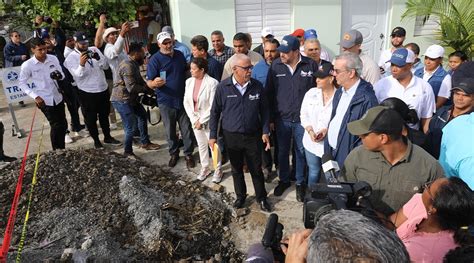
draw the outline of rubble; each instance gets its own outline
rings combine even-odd
[[[242,262],[243,254],[237,250],[231,240],[228,226],[232,220],[229,197],[219,191],[215,192],[197,182],[189,182],[159,167],[150,166],[140,160],[133,160],[116,153],[92,149],[50,151],[41,155],[30,218],[21,259],[25,262],[38,261],[42,262],[49,261],[57,262],[61,260],[90,262],[115,261],[159,261],[170,262],[182,260],[220,262]],[[0,172],[0,236],[4,233],[20,167],[20,160],[3,168]],[[30,156],[27,162],[24,181],[12,243],[13,252],[9,252],[8,261],[14,261],[20,237],[20,233],[26,211],[27,198],[34,166],[34,157]]]

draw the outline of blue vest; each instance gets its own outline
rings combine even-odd
[[[438,68],[431,77],[428,81],[428,83],[432,86],[435,97],[437,97],[440,89],[441,84],[443,80],[448,73],[440,66]],[[414,74],[414,75],[418,77],[423,78],[424,72],[424,68],[419,68],[421,69],[416,70]]]

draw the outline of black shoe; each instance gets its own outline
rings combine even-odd
[[[168,165],[169,167],[173,167],[176,166],[177,163],[179,158],[179,155],[171,155]]]
[[[99,141],[95,141],[94,143],[94,147],[97,149],[103,148],[103,146],[101,142]]]
[[[186,164],[187,168],[194,168],[196,165],[194,160],[192,156],[193,155],[187,155],[189,156],[185,156]]]
[[[12,162],[17,160],[17,158],[15,157],[11,157],[6,155],[2,155],[1,157],[0,155],[0,161],[5,162]]]
[[[285,191],[285,190],[289,188],[291,184],[289,182],[287,183],[281,182],[281,180],[275,188],[274,191],[274,195],[277,196],[281,196]]]
[[[296,185],[296,198],[298,202],[304,202],[305,196],[305,189],[304,185]]]
[[[267,212],[271,212],[272,208],[271,210],[271,206],[268,202],[267,199],[263,199],[263,200],[259,202],[260,208],[263,211]]]
[[[233,207],[238,209],[243,207],[245,203],[245,198],[237,198],[233,205]]]
[[[104,139],[104,143],[108,144],[112,144],[117,145],[121,144],[121,142],[112,137],[109,137]]]

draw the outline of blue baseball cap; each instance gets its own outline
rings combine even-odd
[[[404,48],[400,48],[395,50],[392,54],[391,58],[388,62],[395,65],[399,67],[402,67],[410,63],[414,63],[415,59],[415,54],[409,49]]]
[[[306,30],[304,34],[304,38],[305,40],[307,39],[311,39],[318,38],[318,37],[317,33],[315,29],[309,29],[307,30]]]
[[[280,46],[276,49],[280,52],[284,53],[288,53],[291,51],[298,50],[300,46],[299,40],[294,36],[290,35],[285,35],[280,43]]]

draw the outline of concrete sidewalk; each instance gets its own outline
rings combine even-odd
[[[0,116],[5,126],[4,145],[4,151],[6,155],[13,156],[21,159],[24,153],[34,112],[36,111],[36,118],[33,127],[31,141],[29,148],[29,155],[37,153],[40,140],[41,129],[44,122],[44,130],[43,143],[41,147],[42,152],[48,151],[52,150],[49,135],[50,129],[47,121],[43,114],[39,109],[37,111],[33,100],[29,99],[25,101],[26,107],[20,107],[17,102],[13,105],[18,123],[20,128],[25,130],[27,136],[23,138],[11,137],[12,118],[8,110],[8,103],[3,92],[0,92]],[[273,189],[277,186],[278,179],[274,179],[271,183],[266,183],[266,188],[269,193],[269,201],[273,207],[273,212],[278,214],[280,221],[285,227],[285,233],[290,233],[295,230],[303,228],[302,216],[303,212],[303,204],[296,201],[294,185],[282,196],[277,198],[273,194]],[[165,138],[163,123],[154,126],[149,125],[149,132],[151,141],[159,144],[163,147],[157,151],[146,151],[134,146],[134,151],[137,156],[142,159],[153,165],[159,165],[168,169],[167,164],[169,159],[167,144]],[[250,244],[260,242],[263,234],[263,228],[268,214],[261,212],[259,207],[250,201],[245,204],[251,208],[252,213],[258,213],[261,219],[259,224],[251,224],[251,228],[248,236],[242,236],[240,242],[241,248],[244,249]],[[181,175],[185,178],[196,178],[200,170],[199,158],[197,148],[194,150],[194,156],[197,164],[195,168],[188,170],[183,157],[180,158],[176,167],[169,169],[173,173]],[[225,191],[234,196],[232,178],[230,174],[230,166],[229,162],[224,167],[224,178],[221,184],[225,187]],[[85,138],[77,137],[72,144],[66,144],[66,148],[93,148],[93,142],[90,137]],[[246,174],[246,178],[249,200],[254,200],[254,192],[250,174]],[[119,140],[123,141],[123,130],[120,122],[118,129],[112,131],[112,136]],[[123,153],[123,146],[112,146],[104,144],[105,150],[111,150],[119,153]],[[212,187],[211,176],[202,183]],[[66,114],[69,123],[69,113],[66,107]],[[116,118],[120,119],[118,113]],[[103,139],[102,134],[99,138]]]

